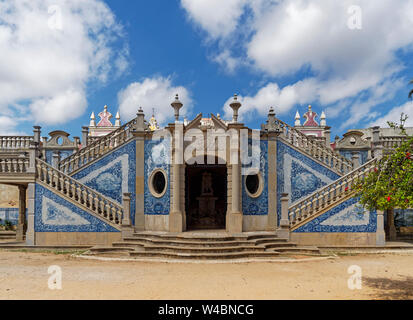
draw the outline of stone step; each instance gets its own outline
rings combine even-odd
[[[240,253],[245,251],[256,252],[264,252],[266,248],[262,247],[238,246],[221,247],[209,248],[189,247],[191,246],[185,247],[163,246],[144,245],[144,252],[166,252],[171,253],[169,252],[180,253],[195,253],[193,254],[202,253],[215,253],[219,254],[224,253]]]
[[[127,247],[115,247],[111,246],[113,247],[93,247],[89,249],[90,252],[95,254],[96,253],[100,253],[117,252],[128,252],[135,251],[135,248]]]
[[[256,245],[259,247],[263,247],[268,249],[277,248],[285,248],[296,247],[297,245],[296,243],[288,242],[283,243],[281,242],[269,242],[265,243]]]
[[[283,248],[279,247],[272,249],[275,250],[277,252],[285,254],[317,254],[317,255],[321,254],[320,250],[316,247],[301,247],[295,246],[297,247],[285,247]]]
[[[266,233],[262,232],[258,233],[248,233],[240,235],[233,236],[220,233],[191,233],[193,232],[179,234],[161,233],[135,232],[131,238],[138,238],[170,240],[191,241],[203,241],[214,242],[223,241],[221,242],[230,241],[249,241],[261,239],[280,239],[280,241],[286,241],[286,239],[281,239],[277,237],[274,233]]]
[[[3,240],[11,240],[16,239],[16,232],[12,231],[0,231],[0,239]]]
[[[167,234],[145,233],[134,233],[132,237],[127,240],[133,238],[146,239],[168,240],[168,241],[172,240],[187,241],[223,241],[221,242],[230,241],[243,240],[247,240],[246,237],[238,237],[222,235],[200,236],[201,235],[194,236],[196,235],[190,236],[185,236],[178,234],[175,235]]]
[[[251,241],[240,240],[236,241],[237,240],[227,241],[207,241],[195,240],[191,241],[187,240],[181,241],[183,240],[165,240],[151,239],[136,237],[129,237],[124,239],[123,243],[127,243],[129,247],[129,245],[135,244],[137,245],[152,244],[163,246],[169,245],[179,247],[191,246],[198,247],[214,247],[237,246],[256,246],[255,242]],[[116,245],[120,245],[120,242],[117,242]]]
[[[131,252],[129,253],[131,257],[139,258],[157,258],[168,259],[189,260],[193,259],[202,260],[213,260],[232,259],[255,258],[275,258],[279,256],[279,252],[264,252],[248,251],[240,252],[218,253],[178,253],[170,252],[145,251],[141,252]]]

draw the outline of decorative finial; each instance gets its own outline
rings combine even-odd
[[[119,110],[116,115],[116,117],[115,126],[119,127],[121,126],[120,115]]]
[[[328,125],[326,123],[326,115],[324,111],[323,111],[320,118],[320,126],[324,126]]]
[[[238,111],[242,105],[238,100],[238,98],[237,94],[234,94],[234,98],[230,105],[230,106],[233,110],[233,123],[237,123],[238,121]]]
[[[180,102],[178,94],[177,93],[175,99],[171,104],[172,108],[173,106],[175,119],[176,122],[179,121],[179,112],[180,110],[183,106],[184,105]]]
[[[93,111],[90,118],[90,122],[89,126],[91,127],[95,127],[96,125],[95,119],[95,115]]]
[[[295,126],[301,126],[301,120],[300,122],[301,118],[299,113],[297,110],[295,118]]]

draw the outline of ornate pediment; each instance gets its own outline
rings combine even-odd
[[[362,132],[358,131],[350,131],[344,134],[342,139],[337,141],[336,145],[336,149],[368,149],[372,146],[371,145],[370,139],[364,139],[362,138],[364,134]]]

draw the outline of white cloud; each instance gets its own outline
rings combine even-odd
[[[18,0],[0,1],[0,114],[8,113],[12,110],[15,116],[23,114],[32,118],[39,124],[60,124],[79,117],[87,108],[86,86],[92,82],[105,83],[111,74],[116,74],[117,69],[126,69],[127,59],[127,50],[119,50],[120,54],[113,49],[113,44],[122,38],[122,28],[117,22],[109,7],[102,0]],[[16,111],[15,105],[19,106],[20,112]]]
[[[155,77],[153,78],[147,78],[140,82],[135,82],[129,85],[118,93],[118,102],[121,115],[123,119],[130,119],[136,116],[139,107],[142,107],[145,113],[147,120],[149,115],[151,117],[154,107],[156,118],[159,124],[165,124],[166,121],[173,119],[174,113],[173,109],[170,104],[174,99],[176,94],[178,94],[180,100],[184,105],[180,112],[181,116],[189,115],[193,106],[192,100],[189,92],[185,87],[179,86],[174,86],[172,83],[171,78],[159,77]]]
[[[231,72],[241,65],[249,65],[255,70],[270,79],[302,76],[301,80],[281,88],[273,80],[254,95],[245,98],[245,110],[257,110],[261,115],[267,112],[270,105],[277,105],[283,113],[300,103],[318,103],[322,106],[330,108],[331,114],[339,116],[342,112],[334,112],[332,104],[337,104],[347,115],[351,109],[358,111],[357,122],[369,114],[375,103],[381,103],[389,99],[399,87],[397,75],[404,67],[403,62],[395,54],[401,50],[411,50],[413,46],[413,0],[344,0],[340,1],[320,0],[253,0],[246,3],[239,1],[235,5],[238,10],[232,10],[231,23],[227,29],[218,28],[210,23],[214,12],[220,11],[219,5],[212,1],[207,8],[202,11],[195,0],[181,0],[182,5],[190,17],[210,35],[218,43],[215,61]],[[362,30],[351,30],[348,26],[348,21],[351,16],[347,10],[353,5],[360,5],[362,12]],[[230,46],[233,38],[245,40],[241,46]],[[377,90],[383,90],[388,95],[379,94]]]
[[[181,0],[181,4],[187,11],[191,20],[208,32],[211,37],[215,39],[221,37],[226,37],[234,31],[237,25],[239,19],[243,11],[243,8],[247,0],[224,0],[226,1],[218,0]]]
[[[400,106],[396,107],[391,110],[385,115],[374,121],[370,124],[370,127],[378,125],[379,126],[384,127],[388,127],[387,121],[398,123],[400,123],[400,117],[402,113],[409,116],[405,124],[405,126],[409,127],[413,127],[413,102],[411,101],[410,101]]]

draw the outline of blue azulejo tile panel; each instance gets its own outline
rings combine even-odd
[[[13,226],[18,224],[19,208],[0,208],[0,224],[4,224],[7,221],[11,222]],[[27,216],[27,208],[26,210],[26,218]]]
[[[342,203],[294,231],[299,233],[322,232],[330,233],[345,232],[351,233],[360,232],[364,232],[371,233],[376,232],[377,226],[377,216],[375,211],[371,212],[365,209],[358,203],[359,199],[357,198],[352,198]]]
[[[168,215],[170,211],[170,167],[171,151],[170,149],[171,143],[170,139],[162,139],[160,140],[149,140],[145,141],[144,154],[145,159],[144,170],[144,213],[147,215]],[[167,188],[165,194],[160,198],[154,197],[149,190],[149,182],[148,180],[152,172],[157,169],[162,169],[166,173],[167,181]]]
[[[63,160],[73,154],[73,151],[67,150],[55,150],[58,151],[60,155],[60,160]],[[52,159],[54,151],[54,150],[47,150],[46,153],[46,162],[50,164],[52,164]]]
[[[119,232],[118,230],[73,204],[57,195],[48,189],[36,183],[35,190],[35,231],[38,232]]]
[[[121,147],[115,151],[108,154],[101,159],[77,173],[72,177],[80,182],[93,189],[99,192],[118,204],[122,205],[122,199],[123,193],[131,193],[131,220],[134,224],[135,219],[136,197],[136,145],[135,141],[132,141]]]
[[[260,172],[262,176],[263,182],[263,190],[260,196],[256,198],[251,198],[248,194],[246,190],[245,184],[245,180],[246,176],[242,176],[242,209],[244,215],[268,215],[268,165],[267,161],[268,157],[268,145],[267,141],[260,141],[257,145],[261,150],[251,150],[256,154],[260,154]]]
[[[290,147],[284,143],[278,140],[277,143],[277,204],[278,220],[280,220],[281,206],[281,193],[288,193],[290,204],[294,203],[306,196],[314,192],[318,189],[337,180],[340,176],[333,171],[313,160],[306,155]]]
[[[358,155],[359,155],[360,163],[363,164],[367,162],[368,155],[368,151],[367,150],[363,150],[361,151],[357,151]],[[352,159],[352,151],[340,151],[340,154],[346,158],[351,161]]]

